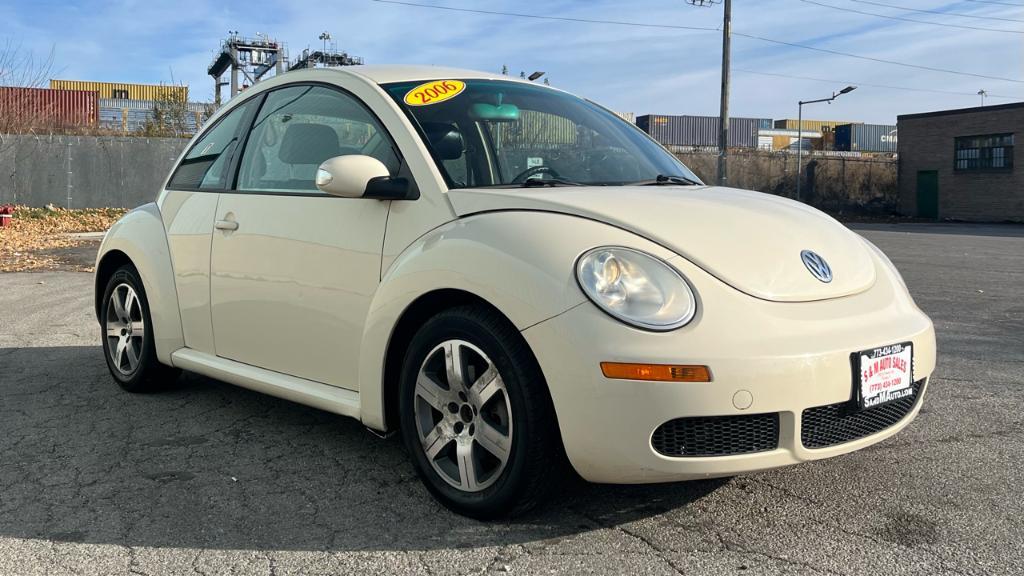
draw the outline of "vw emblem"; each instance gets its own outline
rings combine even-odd
[[[803,250],[800,255],[803,262],[811,274],[820,281],[824,283],[830,283],[833,277],[831,269],[827,262],[818,254],[809,250]]]

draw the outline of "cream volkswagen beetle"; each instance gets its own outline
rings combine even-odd
[[[107,362],[114,379],[129,392],[156,389],[183,369],[360,420],[375,432],[399,431],[424,484],[442,503],[476,518],[516,513],[537,503],[569,465],[585,479],[605,483],[647,483],[733,475],[849,453],[893,435],[916,416],[935,363],[934,331],[889,260],[870,243],[816,209],[773,195],[709,186],[641,131],[594,103],[545,86],[483,73],[441,67],[358,67],[288,73],[257,85],[224,106],[186,148],[156,201],[128,213],[106,236],[97,259],[95,303]]]

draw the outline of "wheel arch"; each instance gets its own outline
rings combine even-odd
[[[158,360],[164,364],[171,365],[170,354],[184,345],[184,341],[174,275],[164,227],[159,209],[155,203],[150,203],[131,211],[114,224],[105,236],[97,255],[94,278],[96,317],[99,322],[101,301],[108,280],[117,269],[126,264],[132,265],[137,271],[145,292],[153,325],[154,343]]]
[[[660,255],[666,251],[632,233],[598,222],[569,215],[545,212],[504,211],[475,214],[446,224],[425,235],[402,251],[385,270],[368,312],[361,343],[358,382],[361,421],[369,428],[384,431],[395,425],[394,410],[389,397],[395,386],[394,371],[412,331],[426,318],[447,307],[467,303],[480,303],[497,311],[520,332],[587,301],[575,280],[574,266],[579,255],[589,249],[605,244],[630,246]],[[527,345],[535,360],[538,355]],[[543,375],[545,366],[538,362]]]
[[[116,249],[111,249],[100,256],[95,267],[94,282],[94,304],[97,321],[102,322],[101,314],[102,308],[102,300],[106,286],[111,276],[121,267],[127,265],[134,265],[130,258],[123,251]]]
[[[398,409],[401,368],[404,361],[404,353],[420,326],[430,318],[442,312],[456,307],[473,305],[487,308],[509,320],[500,310],[482,298],[472,293],[458,289],[438,289],[426,293],[415,299],[401,314],[393,329],[385,352],[382,379],[383,412],[386,431],[397,428],[399,420]]]

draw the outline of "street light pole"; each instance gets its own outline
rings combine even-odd
[[[833,92],[831,97],[805,101],[798,101],[798,163],[796,175],[796,200],[801,201],[802,163],[802,151],[803,147],[802,134],[802,106],[808,104],[825,102],[830,103],[841,95],[849,93],[856,89],[856,86],[848,86],[837,92]]]
[[[801,197],[802,155],[803,144],[802,135],[802,107],[805,102],[799,100],[798,105],[798,139],[797,143],[798,149],[798,164],[796,174],[796,200],[800,201]]]

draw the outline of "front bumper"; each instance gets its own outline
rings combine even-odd
[[[689,325],[670,333],[654,333],[633,329],[609,317],[588,302],[522,332],[540,363],[552,395],[566,452],[577,472],[588,481],[610,483],[649,483],[733,475],[839,455],[863,448],[897,433],[916,416],[935,363],[935,336],[931,321],[918,309],[892,272],[876,261],[876,284],[861,294],[816,302],[782,303],[759,300],[728,287],[684,259],[670,261],[691,281],[698,296],[698,315]],[[849,401],[854,390],[850,353],[907,340],[914,345],[913,374],[922,387],[908,413],[891,426],[857,439],[821,448],[808,448],[801,439],[801,417],[804,410]],[[778,417],[778,447],[754,453],[720,456],[674,457],[662,455],[652,445],[652,434],[661,424],[678,418],[777,413]],[[600,370],[600,361],[709,365],[714,380],[709,383],[649,382],[605,379]]]

